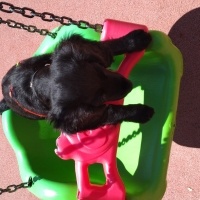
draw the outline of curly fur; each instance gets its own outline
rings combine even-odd
[[[111,64],[115,55],[142,50],[146,48],[151,40],[151,36],[147,33],[141,30],[136,30],[120,38],[101,42],[85,39],[79,35],[72,35],[67,39],[62,41],[54,53],[29,58],[12,67],[3,78],[2,83],[2,92],[4,97],[0,104],[0,111],[2,112],[10,108],[22,116],[33,119],[46,119],[53,123],[55,128],[69,133],[73,133],[84,130],[93,129],[106,124],[115,124],[124,121],[143,123],[147,122],[152,116],[154,112],[152,108],[148,106],[139,104],[133,105],[105,105],[105,102],[117,100],[125,97],[132,89],[132,83],[121,75],[107,69]]]

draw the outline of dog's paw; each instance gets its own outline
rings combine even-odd
[[[149,121],[151,119],[154,114],[154,110],[153,108],[146,105],[139,104],[135,105],[136,107],[134,109],[134,122],[141,123],[145,123]]]
[[[152,40],[151,35],[143,30],[139,30],[141,29],[137,30],[131,32],[126,35],[126,39],[128,40],[128,46],[129,52],[136,51],[140,51],[146,49]]]

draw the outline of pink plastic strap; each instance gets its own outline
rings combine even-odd
[[[109,200],[113,199],[118,200],[125,200],[125,188],[118,172],[116,162],[116,153],[118,144],[118,140],[120,125],[112,126],[114,125],[106,125],[106,126],[98,128],[94,130],[90,130],[76,133],[77,134],[69,135],[66,133],[61,133],[60,137],[57,140],[57,148],[55,151],[58,156],[63,159],[74,159],[76,168],[76,174],[78,189],[77,198],[80,200]],[[128,33],[133,30],[142,29],[148,31],[146,26],[130,23],[107,19],[104,23],[103,31],[101,37],[101,41],[120,37]],[[88,170],[88,166],[94,163],[101,163],[103,166],[106,179],[106,184],[101,186],[97,185],[92,185],[89,180]],[[144,51],[128,54],[125,57],[118,70],[118,72],[127,77],[134,66],[144,54]],[[123,100],[117,102],[118,104],[122,104]]]

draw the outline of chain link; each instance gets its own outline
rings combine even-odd
[[[10,19],[6,20],[3,20],[0,16],[0,24],[5,24],[9,27],[13,28],[22,29],[27,31],[31,33],[35,33],[35,32],[40,34],[41,35],[45,36],[48,35],[52,37],[52,38],[56,38],[57,33],[55,33],[51,32],[46,29],[39,29],[35,26],[31,25],[26,25],[22,23],[20,23]]]
[[[33,181],[32,177],[29,177],[28,182],[25,182],[18,185],[14,185],[13,183],[13,185],[9,185],[6,189],[0,188],[0,195],[2,195],[4,193],[9,192],[7,193],[12,193],[18,190],[19,189],[24,188],[28,188],[32,186],[33,185]]]
[[[139,130],[137,131],[133,131],[132,134],[128,135],[127,137],[122,139],[122,141],[118,142],[118,147],[120,147],[124,145],[134,138],[138,135],[139,135],[141,131]]]
[[[39,13],[32,9],[27,7],[22,7],[24,8],[17,7],[10,3],[4,2],[0,2],[0,11],[2,11],[8,13],[15,13],[20,14],[25,17],[30,18],[39,17],[44,21],[50,22],[55,21],[60,23],[60,24],[68,26],[73,24],[77,26],[82,29],[92,28],[93,29],[97,32],[102,32],[103,26],[104,25],[98,24],[90,24],[89,22],[82,20],[76,21],[71,18],[64,16],[60,17],[48,12]],[[6,20],[3,20],[0,16],[0,24],[6,24],[7,26],[12,28],[23,29],[29,32],[34,33],[36,32],[43,36],[48,35],[54,38],[56,37],[57,33],[54,33],[50,32],[46,29],[39,29],[35,26],[31,25],[26,25],[22,23],[20,23],[10,19]],[[0,195],[1,195],[6,192],[11,193],[21,188],[27,188],[32,186],[33,184],[33,180],[31,176],[28,181],[29,182],[22,183],[18,185],[9,185],[6,189],[0,188]]]
[[[50,22],[55,21],[60,23],[60,24],[68,26],[73,24],[74,25],[75,25],[82,29],[92,28],[93,29],[97,32],[102,32],[103,26],[102,24],[90,24],[89,22],[82,20],[77,21],[65,16],[59,17],[61,16],[57,16],[52,13],[48,12],[39,13],[32,9],[27,7],[22,7],[22,8],[14,6],[15,5],[5,2],[0,2],[0,11],[2,11],[8,13],[16,13],[28,18],[39,17],[44,21]]]

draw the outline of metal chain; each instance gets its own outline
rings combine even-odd
[[[138,134],[142,131],[139,130],[137,131],[133,131],[132,134],[128,135],[127,137],[122,139],[122,141],[118,142],[118,147],[120,147],[124,145],[134,138],[138,135],[140,135]]]
[[[24,188],[28,188],[32,186],[33,185],[33,181],[32,177],[29,177],[28,182],[25,182],[18,185],[14,185],[13,183],[13,185],[9,185],[6,189],[0,188],[0,195],[2,195],[4,193],[9,192],[7,193],[12,193],[18,190],[19,189]]]
[[[35,32],[40,34],[41,35],[45,36],[48,35],[55,39],[57,34],[58,33],[55,33],[51,32],[46,29],[39,29],[35,26],[31,25],[26,25],[22,23],[17,22],[13,20],[7,19],[9,20],[3,20],[0,16],[0,24],[5,24],[9,27],[13,28],[22,29],[27,31],[31,33],[35,33]]]
[[[26,7],[22,7],[22,8],[14,6],[15,5],[5,2],[0,2],[0,11],[2,11],[8,13],[15,13],[20,14],[25,17],[30,18],[39,17],[44,21],[50,22],[55,21],[60,23],[60,24],[68,26],[73,24],[74,25],[75,25],[82,29],[92,28],[93,29],[97,32],[102,32],[103,26],[102,24],[90,24],[89,22],[82,20],[77,21],[65,16],[59,17],[61,16],[57,16],[52,13],[48,12],[43,12],[41,13],[37,12],[33,9]]]
[[[15,5],[5,2],[0,2],[0,11],[2,11],[8,13],[16,13],[28,18],[39,17],[44,21],[50,22],[55,21],[60,23],[60,24],[68,26],[73,24],[77,26],[82,29],[92,28],[93,29],[97,32],[102,32],[103,26],[102,24],[90,24],[89,22],[82,20],[76,21],[71,18],[64,16],[60,17],[48,12],[39,13],[32,9],[27,7],[22,7],[22,8],[14,6]],[[35,26],[31,25],[26,25],[22,23],[17,22],[13,20],[7,19],[9,20],[3,20],[0,16],[0,24],[5,24],[10,27],[12,28],[23,29],[29,32],[33,33],[37,32],[41,35],[48,35],[54,38],[56,37],[57,33],[54,33],[50,32],[46,29],[39,29]],[[28,181],[29,182],[22,183],[18,185],[9,185],[6,189],[0,188],[0,195],[1,195],[6,192],[11,193],[21,188],[27,188],[32,186],[33,184],[33,180],[31,176]]]

